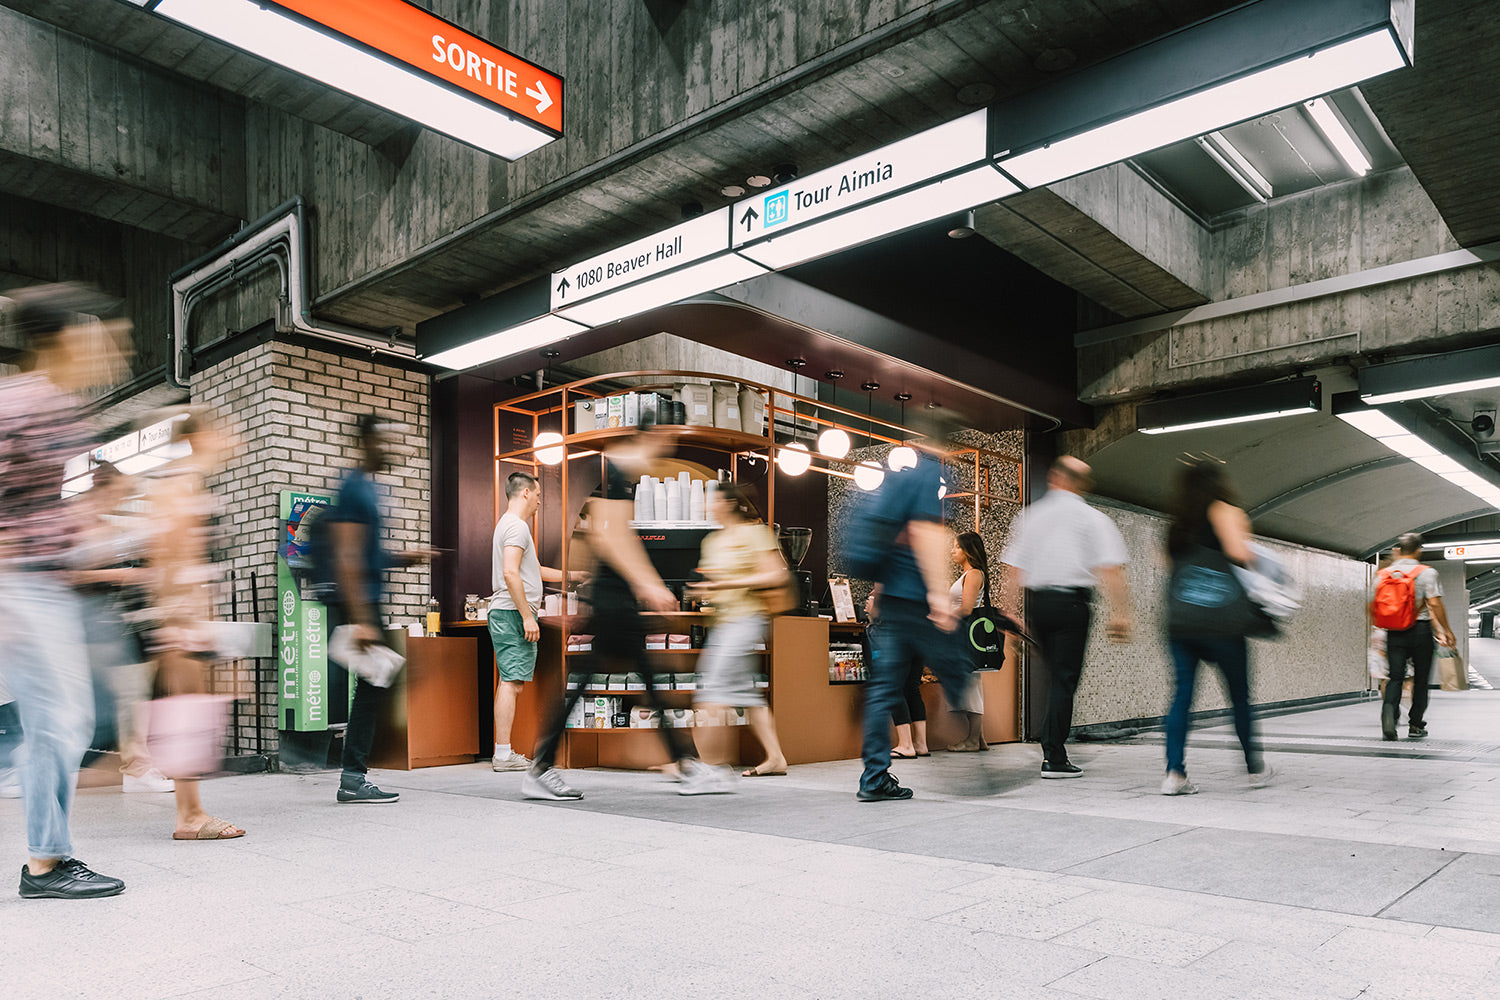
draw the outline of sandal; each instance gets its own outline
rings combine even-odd
[[[244,836],[246,831],[235,826],[227,821],[214,817],[210,817],[194,832],[174,831],[173,840],[196,841],[237,839]]]
[[[898,752],[893,750],[891,754],[892,759],[909,760],[916,759],[917,754],[907,754]]]
[[[741,772],[741,776],[745,778],[749,778],[773,776],[784,776],[788,773],[785,769],[777,770],[768,770],[762,771],[755,767],[752,767]]]

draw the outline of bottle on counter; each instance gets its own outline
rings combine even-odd
[[[426,634],[434,637],[440,633],[441,625],[441,607],[437,598],[433,595],[428,602],[426,617]]]

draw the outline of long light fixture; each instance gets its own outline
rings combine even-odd
[[[1273,194],[1272,184],[1248,160],[1232,142],[1220,132],[1213,132],[1195,139],[1196,144],[1251,196],[1264,204]]]
[[[1371,164],[1347,126],[1336,114],[1327,100],[1321,97],[1305,102],[1303,106],[1316,126],[1338,155],[1356,176],[1364,176],[1371,169]]]
[[[1137,427],[1142,433],[1157,434],[1223,426],[1317,412],[1321,409],[1321,387],[1317,378],[1311,376],[1283,381],[1139,404],[1136,408]]]
[[[1000,167],[1027,187],[1041,186],[1333,92],[1409,64],[1408,49],[1399,35],[1410,30],[1410,5],[1404,0],[1259,0],[1133,50],[1077,74],[1057,85],[994,108]]]
[[[561,99],[561,80],[550,74],[507,77],[498,62],[530,66],[410,4],[378,0],[373,10],[365,0],[321,0],[330,10],[322,13],[315,2],[270,3],[263,0],[159,0],[152,9],[157,14],[497,156],[513,161],[557,139],[561,133],[560,111],[547,114]],[[501,105],[527,101],[529,93],[540,117],[557,123],[555,130],[530,121]],[[353,23],[361,38],[347,39],[313,18]],[[394,38],[402,47],[402,53],[383,53],[374,48],[376,38]],[[457,44],[457,70],[451,83],[442,79]],[[420,41],[422,56],[406,52],[414,37]],[[438,36],[444,38],[443,60],[436,59]],[[362,30],[367,24],[380,31]]]
[[[1359,396],[1367,405],[1375,405],[1444,395],[1500,386],[1500,344],[1420,358],[1370,365],[1359,372]]]
[[[726,252],[722,255],[561,310],[559,315],[593,326],[601,325],[691,296],[747,280],[767,272],[767,267]]]
[[[548,314],[468,343],[435,354],[423,359],[429,363],[454,370],[463,370],[559,342],[586,330],[587,326],[562,317]]]
[[[809,224],[780,236],[740,248],[739,253],[770,268],[780,269],[852,247],[1015,194],[1021,189],[990,166],[983,165],[955,176]]]
[[[1482,476],[1473,468],[1446,454],[1412,429],[1379,409],[1357,406],[1336,406],[1333,414],[1390,450],[1433,472],[1451,484],[1464,490],[1490,506],[1500,509],[1500,485]]]

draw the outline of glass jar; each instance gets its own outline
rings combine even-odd
[[[472,621],[479,620],[480,616],[480,596],[476,594],[467,594],[465,598],[465,621]]]

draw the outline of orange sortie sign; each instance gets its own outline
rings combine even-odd
[[[385,54],[425,74],[462,89],[522,117],[562,134],[562,79],[402,0],[272,0],[273,4]]]

